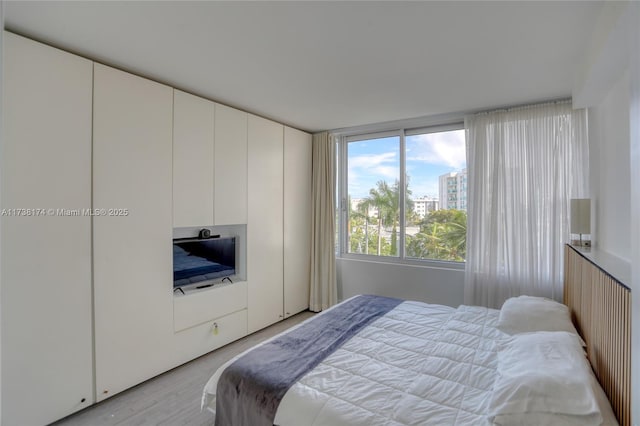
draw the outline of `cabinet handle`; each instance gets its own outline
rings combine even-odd
[[[86,398],[82,398],[81,401],[81,403],[84,403],[86,400]]]

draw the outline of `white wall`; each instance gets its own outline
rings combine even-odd
[[[0,0],[0,129],[3,129],[3,110],[2,106],[3,92],[2,86],[4,81],[3,76],[3,65],[2,58],[3,54],[4,14],[3,16],[4,1]],[[4,158],[3,151],[2,131],[0,131],[0,176],[2,175],[2,159]],[[2,383],[2,356],[1,358],[2,350],[2,337],[0,333],[0,383]],[[0,388],[0,418],[2,418],[2,404],[1,385]],[[0,293],[0,307],[1,305],[1,290]],[[0,177],[0,188],[2,182]],[[1,281],[0,283],[0,290],[1,288]],[[0,204],[0,210],[2,207]],[[1,228],[0,230],[0,236],[1,234]],[[2,266],[0,265],[0,271]]]
[[[342,300],[358,294],[370,294],[414,300],[447,305],[456,307],[463,303],[464,287],[464,270],[438,268],[338,258],[336,263],[338,288],[338,299]]]
[[[632,290],[632,418],[633,425],[640,426],[640,173],[640,123],[638,117],[640,113],[638,90],[640,66],[629,68],[613,86],[600,103],[589,109],[590,140],[591,196],[594,200],[594,216],[592,220],[595,224],[595,238],[594,245],[601,249],[629,262],[632,268],[632,280],[629,284]],[[632,94],[632,84],[636,88]]]
[[[631,240],[629,231],[630,225],[630,168],[629,157],[630,153],[629,134],[629,73],[625,71],[599,104],[589,109],[590,171],[590,189],[593,206],[593,222],[592,237],[594,246],[598,248],[628,261],[630,257]]]
[[[630,108],[630,148],[631,182],[630,194],[631,204],[631,253],[632,275],[632,394],[632,419],[635,425],[640,425],[640,2],[633,2],[630,7],[630,13],[632,17],[630,26],[631,30],[629,47],[630,53],[630,81],[631,85]]]
[[[590,107],[591,196],[596,200],[594,214],[596,241],[600,248],[628,261],[632,269],[632,278],[630,284],[632,296],[632,424],[640,426],[640,1],[620,1],[616,2],[605,2],[585,59],[583,74],[577,83],[573,93],[574,107]]]

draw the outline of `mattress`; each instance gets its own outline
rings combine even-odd
[[[327,425],[415,425],[419,424],[456,425],[487,425],[486,412],[496,372],[496,341],[504,335],[495,328],[499,311],[481,307],[462,306],[458,308],[406,301],[364,328],[304,376],[289,389],[280,403],[274,422],[278,425],[314,426]],[[224,366],[210,379],[205,388],[202,403],[215,412],[215,396],[218,378]],[[330,309],[319,315],[330,314]]]

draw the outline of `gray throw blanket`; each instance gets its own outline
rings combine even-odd
[[[365,326],[395,308],[402,300],[370,295],[363,295],[351,299],[335,307],[329,312],[317,316],[301,326],[278,337],[252,350],[228,366],[222,374],[218,382],[216,396],[216,426],[272,426],[279,403],[289,388],[298,380]]]

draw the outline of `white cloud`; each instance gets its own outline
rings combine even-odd
[[[379,154],[366,154],[349,157],[348,168],[349,193],[354,197],[366,197],[370,189],[375,187],[376,183],[381,180],[385,180],[390,183],[399,179],[399,167],[398,152],[387,152]]]
[[[363,177],[379,179],[383,178],[398,179],[399,174],[398,155],[397,151],[378,154],[366,154],[349,158],[349,174],[350,180],[354,177]]]
[[[349,166],[355,168],[369,168],[381,165],[382,163],[397,162],[397,152],[385,152],[387,153],[375,154],[368,154],[350,157],[349,160]]]
[[[456,170],[464,168],[466,164],[466,158],[465,139],[464,131],[462,131],[436,133],[412,136],[407,139],[408,152],[407,161],[415,161],[437,165],[444,165]]]

